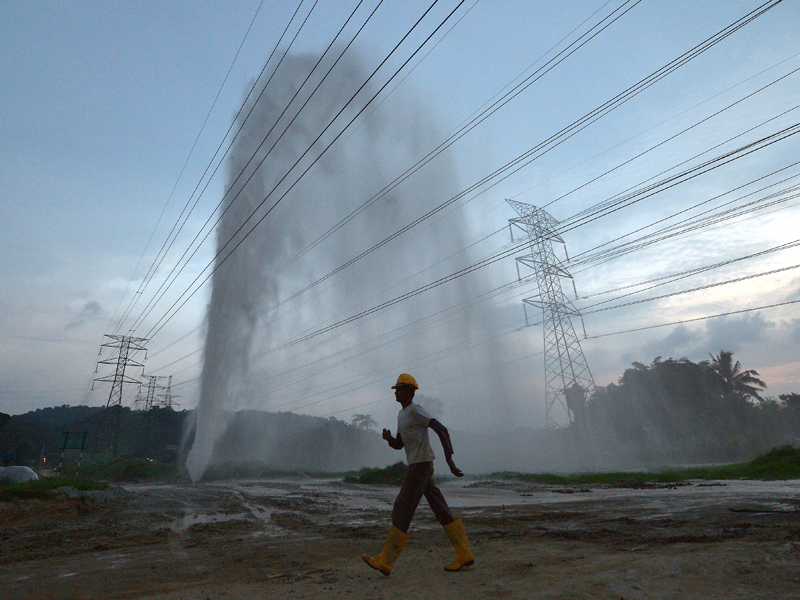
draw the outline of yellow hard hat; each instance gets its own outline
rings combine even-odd
[[[402,386],[406,385],[412,387],[416,390],[420,388],[419,387],[414,377],[409,374],[404,373],[399,375],[397,382],[391,389],[396,389]]]

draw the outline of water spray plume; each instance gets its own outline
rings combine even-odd
[[[458,213],[428,228],[423,235],[406,234],[373,255],[347,268],[322,285],[279,308],[280,301],[341,265],[406,224],[458,189],[453,164],[443,155],[411,179],[384,196],[335,235],[329,237],[286,269],[280,269],[301,251],[439,141],[436,123],[417,96],[399,89],[370,116],[357,120],[214,273],[207,315],[207,331],[195,436],[187,463],[193,481],[200,479],[214,460],[216,443],[225,435],[235,411],[245,408],[268,410],[285,405],[286,391],[277,402],[276,389],[287,384],[276,379],[274,365],[281,357],[253,358],[257,350],[267,349],[366,303],[374,305],[405,291],[420,278],[413,277],[464,246],[465,225]],[[316,62],[316,56],[287,56],[264,94],[259,97],[231,151],[223,214],[217,232],[218,264],[333,139],[374,93],[368,85],[282,183],[278,183],[358,88],[369,72],[359,59],[345,55],[291,125],[285,129],[321,78],[315,72],[282,118],[278,118]],[[473,295],[475,282],[465,279],[383,312],[379,318],[363,319],[300,349],[302,364],[328,355],[348,352],[355,346]],[[468,339],[473,328],[487,326],[466,308],[460,320],[448,330],[422,329],[349,363],[345,369],[354,374],[391,368],[388,382],[410,359],[443,344]],[[300,400],[331,376],[311,373],[298,381],[290,395]],[[467,264],[470,257],[462,255],[431,269],[424,278]],[[250,460],[270,460],[265,456],[250,456]],[[240,114],[250,114],[249,105]]]

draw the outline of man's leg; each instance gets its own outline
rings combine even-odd
[[[438,521],[443,527],[456,553],[455,562],[445,565],[445,570],[456,571],[466,566],[474,564],[474,558],[470,551],[466,534],[461,519],[455,520],[441,492],[431,476],[425,490],[425,496]]]
[[[430,461],[425,463],[417,463],[410,465],[407,473],[393,507],[392,518],[393,525],[405,533],[408,531],[415,511],[429,484],[433,473],[433,465]]]
[[[371,567],[388,576],[392,571],[394,562],[402,551],[408,537],[407,532],[416,509],[424,493],[433,471],[432,463],[411,464],[394,505],[392,517],[392,525],[382,551],[379,555],[372,557],[366,554],[362,555],[362,559]]]
[[[434,482],[432,477],[430,477],[424,492],[424,495],[438,522],[443,526],[447,526],[455,520],[451,512],[443,495],[438,487]]]

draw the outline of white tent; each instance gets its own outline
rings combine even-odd
[[[24,466],[13,466],[9,467],[0,467],[0,482],[16,483],[20,483],[32,480],[38,480],[38,475],[31,469]]]

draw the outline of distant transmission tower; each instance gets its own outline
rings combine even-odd
[[[163,376],[147,376],[148,381],[146,394],[143,399],[146,413],[144,420],[145,435],[144,448],[145,456],[149,458],[151,453],[151,431],[152,425],[151,421],[153,407],[158,408],[157,395],[157,391],[164,389],[164,386],[158,383],[159,379],[163,379]]]
[[[112,453],[115,460],[119,451],[118,445],[119,439],[119,432],[124,383],[140,384],[141,382],[125,375],[126,368],[130,366],[143,367],[143,364],[132,359],[132,353],[147,350],[142,344],[147,341],[146,339],[120,335],[113,335],[105,334],[111,340],[101,346],[118,350],[115,357],[98,361],[99,364],[115,365],[115,371],[113,375],[97,378],[96,382],[111,382],[112,386],[101,423],[101,432],[105,429],[107,416],[112,410],[115,414],[115,421],[112,445]]]
[[[173,400],[180,397],[172,393],[172,378],[171,374],[168,378],[168,382],[166,387],[161,389],[164,389],[164,393],[160,395],[160,399],[159,406],[166,409],[171,409],[175,406],[180,406]]]
[[[531,205],[512,200],[506,200],[520,216],[509,220],[509,229],[514,242],[514,226],[524,232],[529,242],[529,253],[516,258],[518,274],[521,278],[519,268],[520,264],[533,270],[538,284],[538,296],[523,299],[525,309],[526,325],[530,325],[527,312],[528,305],[542,309],[544,349],[546,423],[547,428],[556,428],[565,424],[554,415],[554,407],[559,405],[567,416],[568,424],[575,422],[582,423],[586,397],[596,392],[596,387],[571,320],[572,316],[582,316],[563,292],[561,278],[573,278],[554,251],[553,242],[565,243],[555,229],[559,222],[544,210]]]
[[[157,391],[164,389],[164,386],[158,383],[158,380],[165,378],[162,376],[148,376],[148,381],[147,390],[144,401],[145,403],[145,410],[150,411],[156,403]]]

